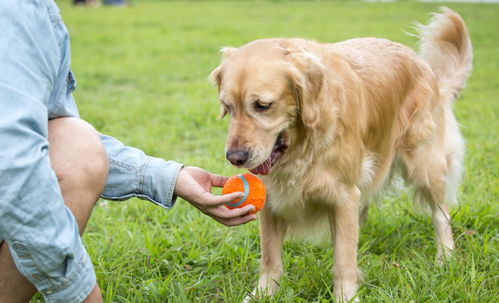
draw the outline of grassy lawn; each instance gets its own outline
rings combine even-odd
[[[219,62],[218,50],[223,46],[238,46],[255,39],[266,37],[302,37],[328,42],[363,36],[385,37],[415,47],[416,39],[405,34],[414,19],[423,23],[440,4],[408,2],[396,3],[328,2],[176,2],[135,0],[133,6],[126,8],[74,8],[66,1],[58,1],[72,38],[72,67],[79,83],[75,94],[82,116],[102,132],[116,137],[128,144],[142,149],[151,155],[201,167],[220,174],[230,175],[239,172],[225,161],[223,153],[227,120],[217,121],[218,107],[216,92],[206,79],[209,73]],[[436,250],[430,218],[413,212],[410,191],[389,197],[372,209],[368,223],[361,231],[359,264],[365,275],[365,281],[359,292],[363,302],[497,302],[499,285],[499,206],[498,158],[499,144],[499,4],[446,4],[463,15],[470,29],[475,53],[474,70],[468,85],[455,107],[467,143],[466,174],[461,188],[460,205],[453,209],[453,225],[457,248],[455,258],[442,268],[435,266],[434,257]],[[255,285],[258,272],[259,246],[257,222],[235,228],[227,228],[204,216],[184,201],[179,200],[170,212],[145,201],[133,199],[125,202],[101,201],[94,211],[84,239],[95,266],[105,302],[239,302]],[[279,294],[267,302],[332,302],[332,248],[328,244],[320,246],[289,240],[285,245],[284,260],[286,269]]]

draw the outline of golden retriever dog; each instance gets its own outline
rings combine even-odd
[[[430,206],[437,244],[437,255],[440,260],[451,255],[454,245],[450,222],[449,205],[456,202],[457,189],[462,171],[464,143],[451,107],[472,70],[472,48],[466,25],[459,15],[446,7],[425,26],[419,25],[421,50],[419,55],[406,46],[384,39],[362,38],[327,44],[301,39],[264,39],[251,42],[239,48],[224,47],[222,62],[209,76],[218,89],[223,115],[230,114],[230,122],[226,144],[226,157],[232,164],[263,176],[268,191],[268,201],[260,216],[261,254],[260,277],[255,291],[246,300],[276,293],[283,270],[282,255],[283,242],[286,235],[314,236],[325,233],[331,236],[334,247],[334,297],[340,301],[354,299],[360,280],[357,259],[360,219],[366,215],[368,202],[389,181],[394,173],[399,173],[415,191],[415,202]]]

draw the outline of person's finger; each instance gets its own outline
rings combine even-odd
[[[245,193],[239,192],[229,193],[231,194],[221,195],[214,195],[210,193],[207,193],[201,197],[201,201],[199,201],[199,204],[202,204],[212,206],[217,206],[225,204],[225,203],[233,201],[243,197]]]
[[[212,186],[219,187],[223,187],[226,182],[228,179],[228,177],[220,176],[221,175],[210,174],[211,182]]]
[[[254,214],[248,214],[248,215],[241,217],[234,218],[228,219],[223,220],[221,223],[228,226],[235,226],[243,224],[256,220],[256,215]]]
[[[239,208],[230,209],[225,206],[220,206],[216,208],[210,209],[208,212],[215,216],[219,218],[228,219],[239,217],[246,215],[250,212],[255,210],[255,207],[252,205],[246,205],[246,206]]]

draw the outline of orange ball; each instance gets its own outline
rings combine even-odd
[[[264,183],[256,176],[250,173],[245,173],[230,177],[225,184],[222,191],[223,195],[228,194],[235,192],[244,192],[244,196],[241,198],[232,201],[225,204],[230,209],[242,207],[246,205],[251,204],[255,206],[255,211],[251,212],[253,214],[261,210],[264,206],[266,199],[266,191]]]

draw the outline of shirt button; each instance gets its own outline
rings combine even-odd
[[[52,290],[48,290],[47,292],[46,290],[46,294],[50,295],[51,294],[54,292]]]

